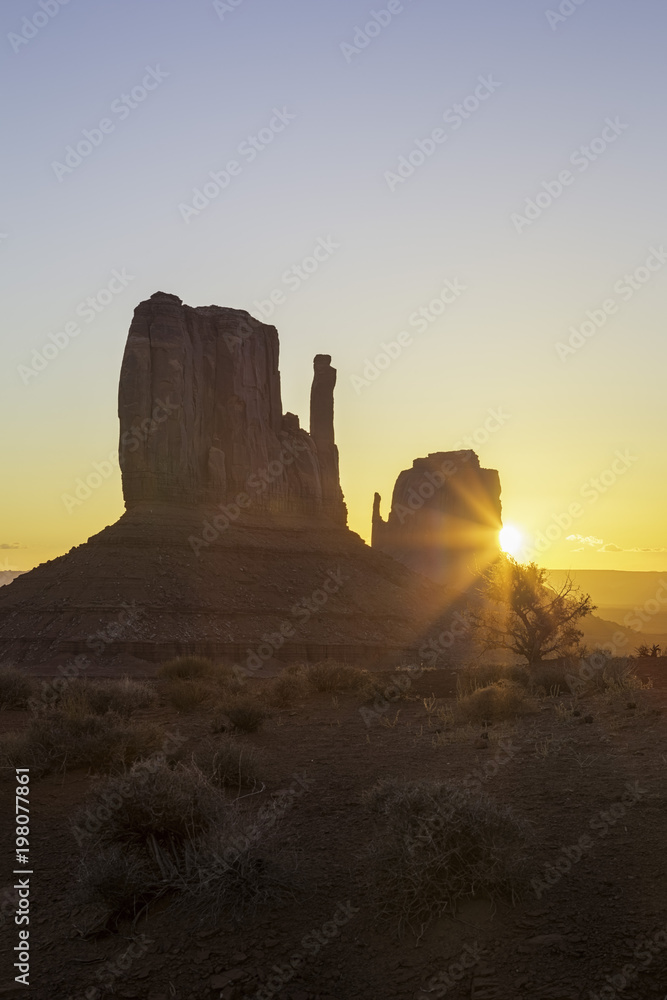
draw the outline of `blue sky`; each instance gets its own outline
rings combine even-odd
[[[368,538],[373,491],[383,493],[385,514],[395,477],[415,458],[473,436],[483,464],[500,469],[506,517],[531,541],[580,500],[583,510],[541,556],[545,565],[664,570],[667,535],[661,510],[667,470],[664,442],[666,264],[660,256],[665,227],[665,6],[660,2],[564,1],[560,18],[558,3],[413,0],[389,3],[243,0],[239,3],[72,0],[56,9],[57,0],[8,0],[0,12],[4,152],[0,214],[2,294],[0,405],[6,434],[1,446],[0,564],[25,569],[82,541],[122,513],[118,469],[69,513],[62,499],[117,447],[116,384],[133,307],[158,289],[177,294],[190,305],[217,304],[247,309],[259,317],[273,290],[285,295],[270,317],[281,333],[283,404],[306,420],[313,355],[328,352],[338,369],[337,432],[351,526]],[[226,188],[195,216],[181,208],[234,159],[238,165]],[[37,372],[27,370],[68,323],[79,331]],[[411,341],[374,379],[373,363],[404,330]],[[85,136],[99,142],[68,173],[58,166]],[[604,323],[572,349],[572,331],[601,311]],[[302,264],[322,242],[331,250],[311,274]],[[499,430],[483,434],[490,409],[509,414]],[[442,309],[440,295],[448,281],[465,290]],[[609,472],[619,449],[634,458],[622,474]],[[589,483],[606,472],[605,489],[591,502]],[[539,195],[535,219],[526,221],[526,203]],[[242,144],[263,134],[253,159]],[[426,328],[409,318],[421,309],[429,313]],[[559,173],[572,176],[557,197]],[[605,319],[603,302],[617,306]]]

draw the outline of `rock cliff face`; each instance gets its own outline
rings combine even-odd
[[[239,311],[216,307],[188,308],[176,296],[159,293],[137,307],[128,337],[119,388],[120,456],[126,511],[119,520],[82,544],[0,588],[0,663],[7,659],[47,673],[62,669],[68,677],[154,671],[154,664],[179,654],[196,653],[234,664],[247,673],[278,670],[283,663],[331,657],[367,665],[415,662],[425,637],[437,625],[443,606],[438,588],[381,552],[374,551],[346,527],[346,511],[340,487],[333,420],[336,373],[328,356],[317,355],[311,397],[310,433],[300,428],[297,416],[282,412],[276,330]]]
[[[216,306],[191,308],[172,295],[157,293],[136,308],[122,364],[119,393],[120,443],[119,456],[126,508],[143,501],[225,504],[241,501],[241,506],[318,513],[346,524],[346,512],[338,476],[338,455],[334,440],[333,395],[337,375],[328,356],[317,355],[311,398],[311,434],[300,428],[298,416],[282,412],[277,329],[260,323],[245,312]]]
[[[372,529],[372,546],[390,555],[416,571],[437,581],[464,590],[499,552],[498,533],[501,527],[500,479],[496,470],[481,469],[477,455],[472,451],[434,453],[414,461],[411,469],[401,472],[395,485],[390,512],[386,523],[380,514],[381,497],[375,493]]]

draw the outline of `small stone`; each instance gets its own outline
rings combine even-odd
[[[235,968],[219,974],[213,975],[210,979],[210,985],[212,989],[223,989],[229,985],[245,977],[245,971],[239,968]]]

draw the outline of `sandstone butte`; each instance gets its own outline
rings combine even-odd
[[[0,589],[0,660],[22,663],[36,672],[63,669],[86,675],[141,672],[174,655],[196,652],[262,672],[283,662],[333,657],[370,666],[417,662],[427,638],[442,632],[454,611],[459,580],[447,587],[446,552],[418,554],[419,538],[429,547],[433,538],[424,527],[445,517],[449,551],[465,520],[465,490],[488,492],[492,499],[479,546],[486,556],[499,513],[497,474],[482,470],[471,452],[457,488],[449,481],[402,526],[397,509],[423,474],[421,466],[399,477],[388,522],[382,522],[376,501],[372,548],[348,528],[334,432],[334,390],[337,376],[328,355],[315,356],[308,432],[296,415],[282,412],[278,332],[242,311],[214,306],[191,308],[174,295],[158,292],[136,308],[125,348],[119,384],[120,460],[125,511],[119,520],[64,555],[40,565]],[[476,546],[468,533],[463,563]]]

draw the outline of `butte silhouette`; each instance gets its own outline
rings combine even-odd
[[[329,356],[316,355],[310,403],[310,431],[301,429],[298,416],[282,411],[278,332],[242,311],[215,306],[191,308],[174,295],[158,292],[136,308],[123,357],[119,386],[120,464],[126,511],[119,520],[65,555],[43,564],[0,589],[0,657],[35,666],[54,666],[72,659],[128,671],[184,653],[196,653],[257,668],[271,662],[336,658],[369,665],[415,660],[422,640],[452,604],[445,563],[469,507],[478,534],[466,536],[466,552],[496,550],[500,513],[497,474],[480,475],[476,456],[455,473],[463,490],[448,482],[428,498],[403,531],[393,510],[386,525],[375,512],[373,549],[347,527],[347,512],[339,480],[339,461],[334,432],[334,389],[337,375]],[[405,500],[407,487],[421,488],[414,475],[400,477],[394,502]],[[447,525],[445,550],[433,535],[444,516]],[[440,545],[435,563],[427,550]]]

